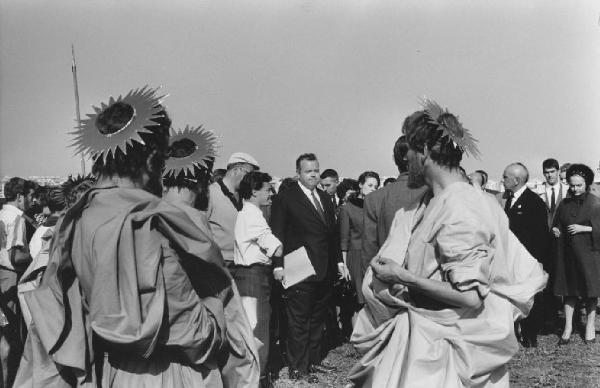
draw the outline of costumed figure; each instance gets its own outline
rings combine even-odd
[[[258,384],[258,367],[252,343],[246,341],[243,330],[247,325],[230,277],[224,268],[219,249],[208,235],[197,227],[185,213],[158,197],[162,190],[162,171],[169,149],[170,119],[162,106],[156,90],[146,87],[129,92],[125,97],[112,98],[84,120],[74,133],[76,150],[94,157],[93,173],[99,178],[95,186],[84,194],[57,223],[50,248],[48,264],[39,287],[24,296],[32,316],[30,332],[14,387],[250,387]]]
[[[477,156],[476,142],[455,116],[426,99],[423,111],[417,111],[405,120],[403,127],[410,149],[408,153],[410,180],[414,186],[426,184],[430,189],[418,202],[397,212],[388,238],[371,264],[362,283],[366,304],[359,314],[352,338],[353,345],[364,355],[352,369],[349,377],[355,386],[384,388],[391,387],[509,387],[507,364],[519,348],[513,330],[514,321],[529,314],[534,295],[545,287],[547,276],[538,261],[532,257],[509,230],[507,218],[496,201],[465,182],[458,166],[464,153]]]

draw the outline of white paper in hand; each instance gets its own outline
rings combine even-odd
[[[311,263],[305,248],[302,247],[284,256],[284,280],[282,284],[285,290],[286,289],[304,280],[310,276],[316,274],[314,269]]]

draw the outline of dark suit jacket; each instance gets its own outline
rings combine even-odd
[[[292,186],[274,197],[271,214],[271,227],[274,234],[283,244],[283,254],[285,255],[299,248],[304,246],[317,275],[309,277],[306,281],[320,281],[333,278],[337,271],[337,263],[342,262],[342,258],[334,213],[333,205],[324,192],[317,189],[325,214],[326,222],[323,221],[312,203],[297,184]],[[283,266],[283,257],[273,257],[274,266]]]
[[[507,212],[509,223],[509,228],[530,253],[540,262],[546,266],[552,263],[545,263],[547,256],[549,244],[549,231],[547,223],[547,214],[546,207],[542,199],[527,187],[522,194]],[[505,199],[502,203],[504,207]]]
[[[411,189],[407,187],[408,174],[401,174],[396,182],[390,184],[367,195],[365,199],[363,211],[364,212],[362,242],[362,262],[364,270],[370,261],[377,253],[387,237],[396,213],[399,209],[408,206],[422,196],[428,188]]]

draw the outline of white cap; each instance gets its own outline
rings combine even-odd
[[[229,165],[237,163],[246,163],[252,165],[257,169],[261,168],[260,167],[258,161],[250,155],[246,153],[240,152],[234,152],[230,157],[227,164]]]

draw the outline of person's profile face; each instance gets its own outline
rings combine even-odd
[[[568,179],[569,188],[571,192],[574,196],[578,196],[586,192],[587,188],[587,186],[584,178],[578,175],[573,175]]]
[[[378,189],[378,183],[376,178],[372,177],[367,177],[363,185],[359,185],[362,197],[363,196],[365,196]]]
[[[271,200],[273,192],[271,184],[267,182],[264,182],[262,188],[259,190],[253,190],[253,194],[256,198],[259,205],[260,206],[267,206],[271,204]]]
[[[321,180],[321,185],[326,192],[328,194],[331,196],[335,195],[339,182],[338,178],[332,177],[328,177]]]
[[[481,188],[482,186],[482,179],[481,174],[480,174],[476,172],[471,174],[468,177],[470,184],[474,186],[474,187]]]
[[[543,169],[543,174],[545,178],[547,183],[550,185],[555,185],[558,181],[559,176],[559,172],[556,168],[552,167],[551,168],[547,168]]]
[[[297,171],[299,179],[302,184],[310,190],[312,190],[316,188],[319,182],[319,165],[318,161],[305,160],[301,160],[299,170]]]
[[[566,176],[566,170],[564,171],[560,171],[560,173],[559,174],[561,183],[566,185],[567,184],[568,184]]]
[[[502,182],[504,186],[505,189],[514,192],[515,187],[518,185],[518,181],[515,176],[515,175],[510,172],[512,171],[506,170],[505,170],[503,174]]]

